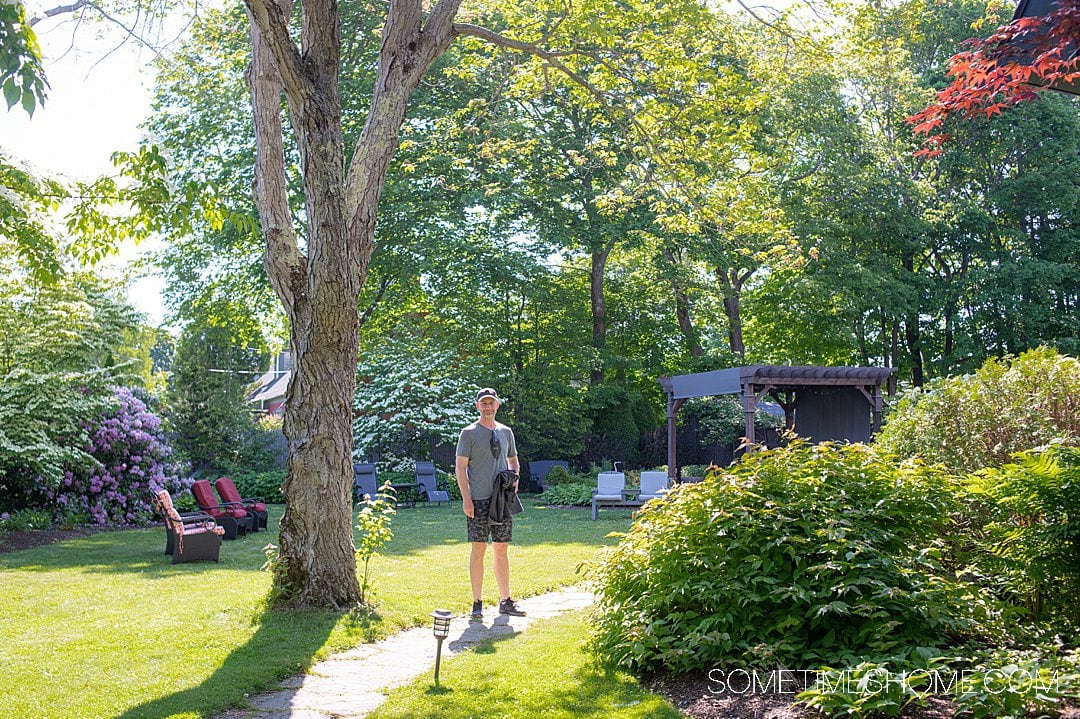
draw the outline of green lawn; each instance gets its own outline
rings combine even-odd
[[[393,692],[383,706],[371,715],[371,719],[466,719],[489,716],[504,719],[637,719],[677,719],[682,715],[663,699],[646,691],[628,675],[596,664],[585,646],[587,635],[587,612],[577,612],[534,623],[525,634],[480,645],[472,651],[447,660],[440,670],[440,687],[436,689],[430,674]]]
[[[331,652],[429,621],[429,612],[438,606],[464,612],[470,603],[464,521],[459,506],[400,510],[394,521],[395,539],[373,563],[379,609],[372,617],[318,611],[268,612],[263,604],[270,578],[261,570],[264,544],[273,540],[281,508],[271,514],[271,531],[222,544],[221,562],[172,565],[163,553],[164,531],[160,528],[106,533],[36,549],[0,555],[0,650],[5,671],[0,672],[0,717],[201,717],[241,702],[244,694],[270,688],[281,678]],[[613,539],[605,535],[628,527],[629,512],[609,512],[593,523],[586,511],[531,507],[515,521],[515,543],[511,550],[512,583],[517,597],[535,594],[578,580],[577,566]],[[484,598],[493,602],[497,597],[489,562]]]

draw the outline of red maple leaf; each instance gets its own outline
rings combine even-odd
[[[1057,6],[1047,16],[1019,18],[998,29],[990,37],[966,41],[970,48],[951,57],[949,74],[955,79],[938,93],[934,103],[907,119],[916,134],[928,135],[923,148],[915,154],[921,156],[937,156],[948,135],[932,133],[941,128],[947,118],[955,114],[965,118],[986,117],[1001,113],[1005,108],[1034,99],[1044,86],[1080,81],[1080,0],[1057,0]]]

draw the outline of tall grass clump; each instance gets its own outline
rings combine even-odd
[[[762,667],[808,667],[892,656],[911,647],[940,647],[972,633],[985,606],[968,586],[949,577],[942,567],[943,532],[958,504],[955,486],[943,472],[914,461],[903,462],[865,445],[808,444],[798,439],[791,446],[754,455],[726,470],[714,470],[702,483],[681,486],[663,502],[650,502],[618,545],[604,552],[591,569],[598,600],[595,641],[600,651],[619,666],[638,671],[654,670],[689,671],[731,662]]]

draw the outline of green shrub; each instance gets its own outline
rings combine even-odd
[[[362,564],[363,569],[360,584],[360,603],[369,607],[373,605],[373,580],[370,568],[370,561],[393,537],[391,523],[396,512],[394,498],[378,494],[373,498],[367,494],[360,503],[356,527],[359,537],[356,548],[356,557]]]
[[[1074,633],[1080,626],[1080,518],[1080,448],[1058,445],[1015,455],[1016,462],[972,475],[967,486],[982,502],[989,521],[983,528],[980,545],[984,551],[975,559],[982,576],[995,578],[1004,592],[1017,598],[1036,620],[1066,619]]]
[[[795,698],[825,716],[868,717],[897,717],[909,703],[923,705],[930,696],[951,699],[955,715],[997,719],[1056,714],[1065,701],[1080,695],[1080,651],[1061,653],[1059,647],[1039,647],[1030,649],[1004,649],[980,650],[969,656],[947,657],[927,648],[919,648],[881,662],[862,662],[852,667],[818,669],[814,682]]]
[[[955,490],[943,473],[915,462],[903,462],[863,445],[808,444],[798,439],[790,447],[754,454],[728,470],[712,472],[702,483],[678,486],[665,501],[647,504],[621,542],[603,554],[590,571],[597,592],[596,641],[599,651],[617,664],[637,671],[662,667],[675,671],[698,670],[729,660],[756,666],[812,666],[822,663],[845,664],[850,657],[878,658],[890,656],[909,646],[939,646],[968,634],[986,605],[974,588],[944,577],[939,560],[942,525],[958,505]]]
[[[924,391],[910,394],[897,403],[875,443],[902,457],[920,456],[927,461],[940,463],[959,475],[1006,463],[1013,453],[1043,445],[1057,439],[1080,442],[1080,361],[1045,347],[1026,352],[1015,358],[991,359],[972,375],[944,379],[933,383]]]
[[[956,693],[955,704],[957,714],[969,714],[976,719],[1016,719],[1031,715],[1046,715],[1047,711],[1059,710],[1064,702],[1080,696],[1080,652],[1073,651],[1059,658],[1050,653],[1033,650],[998,649],[990,653],[979,662],[973,662],[970,670],[973,681],[965,682]]]
[[[705,477],[709,469],[710,465],[701,465],[689,464],[687,465],[682,465],[680,469],[682,478],[701,478]]]
[[[49,529],[53,523],[52,515],[44,510],[25,509],[0,515],[0,531],[19,531]]]
[[[587,506],[591,505],[592,492],[596,487],[596,483],[587,483],[574,481],[551,486],[548,490],[540,494],[537,499],[540,503],[550,505],[579,506]]]
[[[284,499],[281,492],[281,486],[287,476],[285,470],[270,470],[261,472],[245,471],[235,471],[230,476],[242,498],[262,497],[267,503],[283,503]]]
[[[568,469],[561,466],[555,466],[550,469],[545,478],[546,483],[551,487],[576,482],[580,480]]]

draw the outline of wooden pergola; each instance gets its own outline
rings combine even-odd
[[[674,480],[677,466],[676,445],[676,418],[686,399],[726,394],[741,394],[745,417],[746,437],[750,443],[755,442],[754,418],[758,403],[767,395],[785,410],[785,428],[795,430],[814,441],[834,440],[867,441],[880,429],[883,401],[882,387],[894,372],[893,368],[765,365],[752,365],[721,370],[668,377],[657,379],[667,394],[667,451],[669,480]]]

